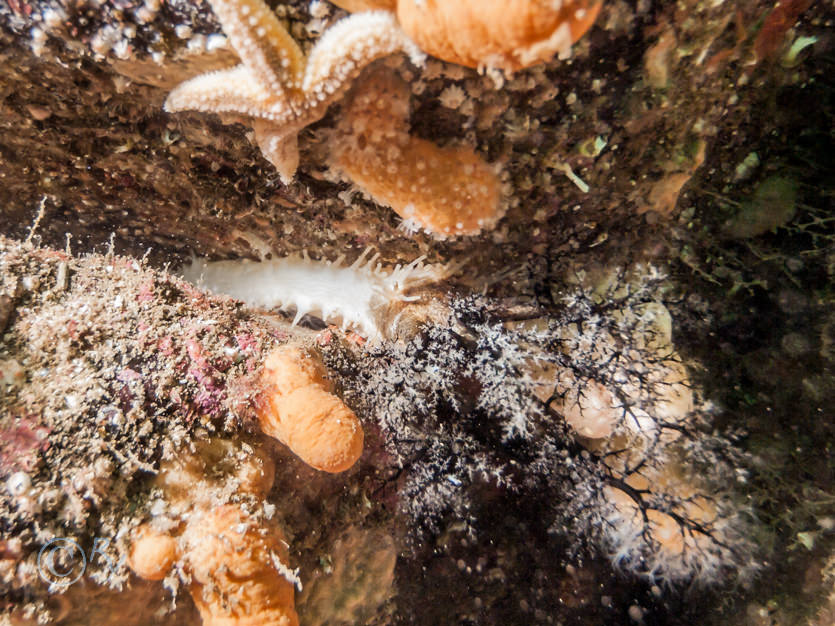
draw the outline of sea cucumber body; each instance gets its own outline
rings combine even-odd
[[[262,261],[243,260],[208,262],[197,260],[181,271],[185,278],[214,293],[226,295],[240,300],[253,307],[296,311],[294,323],[309,314],[354,330],[369,338],[378,338],[383,334],[381,317],[394,301],[407,302],[417,298],[409,294],[415,287],[439,280],[443,271],[434,266],[422,264],[422,257],[407,265],[386,269],[376,261],[376,256],[366,261],[368,249],[354,263],[348,266],[342,264],[343,256],[333,262],[311,260],[305,255]]]

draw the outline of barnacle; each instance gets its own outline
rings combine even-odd
[[[494,225],[502,217],[501,184],[493,168],[469,146],[439,147],[431,142],[411,135],[408,124],[410,91],[408,85],[385,67],[366,76],[352,95],[343,115],[331,151],[331,166],[345,177],[351,180],[378,203],[392,208],[405,220],[404,225],[409,229],[422,229],[439,237],[475,234]]]
[[[364,435],[361,424],[355,414],[334,394],[326,380],[322,364],[298,347],[285,345],[275,349],[265,361],[263,378],[267,388],[257,411],[262,430],[286,445],[305,462],[315,468],[329,472],[341,472],[351,467],[362,453]]]

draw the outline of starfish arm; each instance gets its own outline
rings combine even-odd
[[[240,65],[233,68],[203,74],[184,82],[171,91],[165,102],[164,109],[169,112],[192,110],[217,113],[234,113],[252,117],[268,116],[278,119],[282,106],[282,101],[273,97],[254,78],[249,68]],[[290,117],[293,113],[290,102],[284,101],[285,117]]]
[[[263,88],[276,96],[283,94],[287,89],[298,89],[301,82],[305,60],[303,52],[282,25],[272,10],[261,0],[210,0],[211,5],[232,45],[243,63],[262,84]]]
[[[396,11],[397,0],[331,0],[334,4],[350,12],[358,12],[378,9],[385,10],[395,13]]]
[[[298,137],[299,127],[295,126],[289,128],[285,125],[276,124],[267,120],[257,119],[252,121],[255,138],[263,154],[274,166],[278,172],[282,182],[286,185],[292,181],[299,164]]]
[[[378,58],[402,51],[406,52],[415,64],[421,65],[426,57],[399,27],[393,14],[383,11],[372,11],[355,14],[340,21],[324,33],[309,55],[302,88],[311,105],[331,100],[348,85],[349,81],[367,65]]]

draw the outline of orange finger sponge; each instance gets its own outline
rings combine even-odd
[[[138,528],[128,556],[128,566],[140,577],[147,580],[161,580],[166,577],[171,568],[179,558],[179,550],[176,540],[167,534],[153,530],[149,525],[144,524]]]
[[[330,390],[329,384],[325,377],[325,370],[322,364],[297,346],[285,345],[271,352],[265,360],[264,365],[264,370],[275,393],[279,395],[285,395],[299,388],[314,385]]]
[[[475,68],[486,67],[513,71],[550,60],[556,52],[563,58],[570,53],[570,47],[591,27],[602,5],[602,0],[455,0],[399,0],[397,4],[397,16],[402,27],[421,49],[431,55],[443,60]]]
[[[282,573],[283,563],[287,563],[287,552],[283,535],[277,527],[257,523],[236,505],[225,505],[192,518],[186,531],[188,569],[192,578],[190,592],[201,615],[203,626],[299,626],[294,604],[294,586]]]
[[[351,467],[363,452],[363,432],[357,417],[339,398],[320,387],[311,385],[297,389],[286,396],[277,396],[272,400],[273,416],[278,418],[261,422],[265,433],[282,441],[297,455],[314,468],[330,472],[341,472]]]
[[[263,432],[287,445],[301,459],[314,468],[333,473],[348,470],[362,454],[364,435],[361,424],[351,409],[332,393],[324,378],[324,368],[318,361],[295,346],[281,346],[266,359],[263,377],[266,389],[258,408],[258,419]]]

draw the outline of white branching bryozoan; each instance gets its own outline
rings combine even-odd
[[[666,278],[650,265],[623,271],[599,272],[565,288],[561,310],[546,316],[515,322],[502,320],[487,298],[451,299],[452,319],[400,345],[381,343],[364,352],[361,361],[330,355],[332,370],[362,398],[364,415],[377,415],[391,454],[405,474],[401,488],[401,509],[418,523],[420,532],[443,533],[447,524],[463,526],[471,537],[486,531],[475,509],[473,494],[486,487],[515,495],[520,503],[530,498],[551,533],[569,540],[570,550],[583,551],[585,537],[618,568],[663,584],[712,584],[732,578],[747,580],[756,568],[747,517],[730,479],[745,462],[729,441],[708,435],[711,417],[690,381],[685,360],[674,350],[671,314],[664,304]]]

